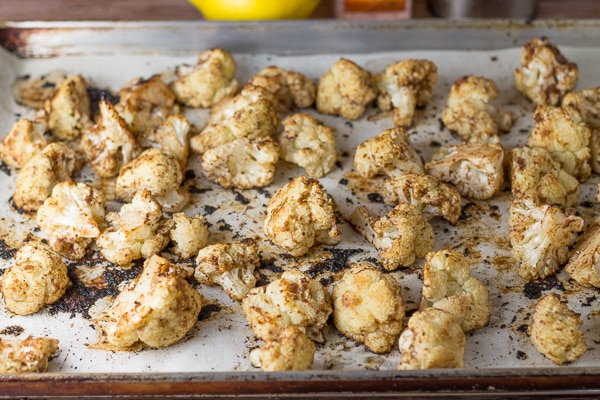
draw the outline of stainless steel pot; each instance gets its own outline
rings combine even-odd
[[[523,19],[530,19],[534,17],[536,10],[537,0],[428,0],[428,4],[432,13],[437,16],[451,19],[474,18],[500,18]]]

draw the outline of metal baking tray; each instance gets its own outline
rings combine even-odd
[[[39,315],[17,318],[0,309],[0,331],[9,326],[21,326],[24,334],[58,337],[64,346],[50,364],[49,373],[20,375],[0,375],[0,397],[159,397],[315,398],[332,397],[434,397],[441,392],[448,396],[484,398],[489,397],[583,396],[600,394],[600,358],[596,290],[580,289],[563,273],[541,282],[527,283],[517,277],[506,239],[509,192],[505,191],[489,202],[465,202],[461,221],[454,227],[435,220],[436,248],[450,247],[462,250],[474,264],[473,273],[487,284],[494,309],[490,326],[468,334],[464,370],[395,371],[400,356],[397,348],[386,356],[373,355],[329,328],[327,344],[319,347],[313,371],[268,374],[250,367],[246,355],[256,344],[237,307],[216,288],[202,288],[203,295],[214,304],[184,342],[163,350],[142,351],[130,354],[90,351],[85,345],[94,342],[95,332],[80,312],[50,307]],[[410,57],[430,58],[437,63],[440,77],[429,106],[419,112],[410,137],[425,160],[442,144],[458,141],[438,123],[449,87],[455,79],[469,73],[487,76],[497,83],[500,93],[497,103],[519,117],[510,134],[502,137],[506,148],[522,144],[531,126],[532,107],[513,89],[512,72],[519,62],[520,46],[535,36],[546,36],[581,67],[578,88],[599,86],[600,21],[463,21],[423,20],[419,21],[315,21],[251,23],[177,22],[0,22],[0,116],[0,132],[7,133],[16,117],[31,112],[15,104],[10,95],[10,86],[16,77],[61,69],[86,76],[99,89],[117,89],[132,78],[163,72],[183,63],[194,63],[198,51],[218,46],[233,52],[238,64],[238,77],[242,82],[264,66],[275,64],[302,72],[316,80],[336,59],[346,56],[374,73],[383,69],[388,63]],[[571,365],[557,367],[535,351],[524,332],[537,297],[553,290],[581,314],[588,337],[588,353]],[[279,168],[274,185],[261,191],[220,191],[198,177],[201,193],[210,193],[193,205],[211,221],[211,242],[242,236],[260,236],[248,221],[260,221],[266,196],[298,171],[289,165]],[[339,167],[320,181],[337,202],[341,217],[345,219],[357,204],[368,203],[375,213],[383,213],[387,208],[371,196],[368,186],[347,184],[355,145],[391,126],[391,120],[371,109],[368,117],[351,123],[336,117],[318,116],[323,122],[336,128],[340,158]],[[9,209],[15,176],[0,171],[3,192],[0,196],[1,238],[5,250],[10,250],[34,228],[31,221]],[[331,260],[332,254],[346,262],[377,257],[369,245],[343,221],[344,242],[335,248],[325,247],[310,260],[296,263],[301,269]],[[409,311],[418,308],[420,280],[417,268],[394,272],[401,283]],[[598,176],[594,176],[582,188],[580,214],[589,217],[600,211],[593,200]],[[190,111],[189,117],[200,126],[207,118],[204,111]],[[264,244],[263,258],[275,257],[277,251]],[[0,267],[10,266],[10,257],[1,261]]]

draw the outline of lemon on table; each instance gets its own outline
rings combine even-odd
[[[300,19],[307,18],[311,15],[318,5],[321,0],[188,0],[200,10],[206,19],[213,20],[265,20],[288,19]]]

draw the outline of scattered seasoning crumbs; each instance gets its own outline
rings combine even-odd
[[[384,202],[384,200],[381,194],[373,192],[374,193],[370,193],[367,195],[367,199],[372,203],[378,203],[383,204]]]
[[[10,325],[12,326],[8,326],[0,331],[0,335],[5,335],[18,336],[24,332],[26,330],[22,327],[17,325]]]
[[[526,360],[528,357],[526,353],[522,351],[518,350],[520,351],[517,351],[517,359],[522,360]]]
[[[203,305],[200,312],[198,316],[198,320],[200,321],[209,319],[212,315],[212,314],[220,312],[222,308],[219,304],[213,303],[209,304],[207,304]]]

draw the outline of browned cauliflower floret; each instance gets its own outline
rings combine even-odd
[[[23,167],[17,177],[13,200],[16,206],[27,211],[32,211],[37,210],[50,195],[55,185],[70,178],[80,167],[80,161],[75,151],[62,142],[56,142],[48,145],[38,154],[31,158]]]
[[[401,355],[399,370],[443,368],[464,368],[464,355],[466,339],[463,331],[452,315],[442,310],[434,308],[428,308],[414,313],[407,322],[407,329],[400,335],[399,344]]]
[[[585,334],[580,329],[582,322],[579,314],[569,309],[567,305],[560,302],[558,295],[551,293],[542,297],[536,305],[528,331],[531,341],[537,350],[557,365],[573,362],[584,354],[587,350]]]
[[[206,151],[201,157],[202,161],[200,168],[203,175],[209,180],[227,188],[232,187],[246,189],[268,186],[274,178],[276,164],[279,159],[280,148],[277,142],[271,137],[266,136],[252,139],[246,138],[237,139]]]
[[[592,172],[589,164],[590,154],[590,144],[591,132],[579,111],[574,106],[559,107],[544,105],[537,107],[534,113],[534,121],[535,125],[526,144],[532,147],[541,147],[546,149],[551,155],[554,160],[559,162],[564,170],[575,177],[581,182],[586,181]]]
[[[245,317],[256,336],[263,341],[276,340],[282,330],[290,326],[295,326],[304,333],[312,340],[319,342],[324,342],[323,330],[332,311],[331,300],[327,291],[320,282],[297,270],[289,270],[284,272],[280,278],[267,285],[251,289],[242,302],[242,307]]]
[[[362,262],[356,264],[346,271],[339,282],[335,285],[332,294],[334,324],[341,333],[350,338],[365,345],[369,350],[378,353],[387,353],[391,350],[402,330],[405,310],[399,283],[391,275],[383,273],[370,263]]]
[[[51,99],[57,89],[60,85],[68,76],[64,70],[55,70],[40,76],[35,76],[28,74],[17,77],[11,87],[11,91],[16,102],[33,109],[40,109],[44,108],[46,101]]]
[[[503,168],[504,150],[500,145],[477,143],[467,143],[457,145],[443,146],[424,167],[428,173],[442,181],[453,184],[464,198],[481,200],[491,198],[501,189],[504,183],[504,172]]]
[[[156,148],[150,148],[143,151],[139,157],[126,164],[120,171],[116,184],[115,192],[117,199],[127,202],[132,200],[136,192],[146,189],[150,191],[165,211],[180,211],[188,200],[188,194],[180,186],[184,177],[179,161],[172,153]]]
[[[559,104],[561,97],[575,86],[578,78],[578,66],[565,58],[555,45],[551,44],[545,36],[540,38],[534,38],[524,45],[521,54],[520,67],[514,70],[515,82],[517,89],[536,105],[548,104],[553,105]]]
[[[571,91],[564,96],[562,102],[562,107],[573,106],[579,110],[584,120],[589,127],[591,132],[590,141],[590,165],[592,170],[597,173],[600,173],[600,86],[595,88],[588,88],[578,91]]]
[[[579,284],[585,287],[591,286],[600,288],[600,219],[595,219],[589,224],[584,233],[579,239],[565,268],[566,272]]]
[[[277,133],[280,121],[278,111],[278,102],[276,97],[264,88],[251,85],[245,85],[241,92],[231,99],[224,100],[212,108],[209,123],[199,134],[192,137],[190,143],[192,150],[198,154],[202,154],[211,149],[238,139],[246,138],[251,139],[266,137],[274,137]]]
[[[423,165],[420,157],[417,153],[410,140],[409,133],[405,128],[398,127],[385,130],[376,136],[366,140],[357,146],[354,157],[354,167],[359,174],[365,178],[371,178],[377,175],[384,174],[391,176],[395,176],[410,173],[415,173],[419,174],[424,173]]]
[[[198,57],[198,63],[191,70],[181,67],[176,70],[180,78],[170,85],[170,86],[178,101],[190,107],[197,107],[208,108],[215,104],[225,97],[233,95],[237,92],[239,86],[238,82],[235,78],[236,68],[236,64],[232,55],[227,51],[220,48],[213,48],[215,49],[205,50],[200,53]]]
[[[293,71],[286,70],[276,66],[269,66],[260,71],[259,73],[251,78],[248,83],[257,86],[263,87],[273,94],[278,98],[281,112],[288,112],[295,108],[305,108],[309,107],[315,102],[316,94],[316,87],[312,80],[300,73]]]
[[[522,201],[527,198],[537,204],[559,204],[567,208],[574,206],[577,202],[579,197],[579,181],[563,169],[558,162],[554,161],[550,155],[545,149],[525,146],[511,149],[508,156],[509,161],[511,188],[514,201]]]
[[[293,256],[297,257],[305,254],[315,243],[338,244],[341,239],[341,231],[336,222],[336,217],[334,213],[334,203],[317,180],[303,176],[299,176],[279,189],[269,202],[267,208],[267,214],[264,224],[264,231],[267,237],[275,244]]]
[[[255,287],[257,281],[254,275],[254,271],[260,264],[260,259],[258,253],[258,247],[255,241],[251,239],[247,239],[239,242],[231,243],[219,243],[205,247],[199,251],[196,260],[195,278],[200,282],[209,285],[220,285],[229,296],[229,297],[235,300],[242,300],[249,290]]]
[[[143,270],[137,278],[129,283],[114,299],[105,314],[96,315],[93,321],[101,336],[98,347],[103,348],[113,348],[121,350],[131,350],[136,345],[142,343],[150,347],[165,347],[173,344],[180,340],[196,324],[202,305],[202,299],[200,295],[185,279],[190,277],[191,272],[171,263],[158,255],[154,255],[145,261]]]
[[[444,310],[452,315],[466,333],[467,332],[484,327],[489,323],[491,308],[488,291],[485,285],[476,278],[470,275],[470,267],[465,257],[459,252],[452,250],[440,250],[442,251],[428,253],[423,271],[423,284],[421,309],[432,307]]]
[[[332,169],[335,164],[337,159],[336,148],[336,141],[333,129],[322,124],[309,114],[295,114],[284,119],[283,122],[284,129],[279,138],[280,149],[282,158],[287,161],[291,162],[304,168],[309,176],[316,179],[323,177]]]
[[[367,71],[348,59],[341,58],[320,78],[317,89],[316,106],[318,111],[325,114],[339,115],[345,118],[353,120],[360,118],[365,112],[367,106],[376,98],[377,92],[372,80],[371,74]]]
[[[360,206],[351,214],[350,221],[355,228],[360,233],[379,250],[379,254],[384,268],[389,271],[402,267],[412,266],[417,257],[423,257],[433,249],[434,239],[433,228],[425,219],[420,211],[413,205],[406,203],[400,203],[386,215],[379,218],[372,216],[364,206]]]
[[[392,205],[396,205],[400,203],[409,203],[418,208],[426,219],[430,219],[434,217],[442,217],[452,223],[456,223],[460,217],[462,206],[462,201],[461,196],[457,189],[453,186],[445,183],[430,175],[424,174],[404,174],[387,179],[384,183],[382,195],[386,204]]]
[[[39,154],[48,143],[47,139],[43,136],[47,128],[47,123],[45,120],[39,121],[31,121],[24,118],[19,118],[14,124],[10,132],[3,137],[0,147],[0,157],[6,164],[18,168],[23,167],[34,155]]]
[[[172,217],[174,225],[169,232],[170,240],[173,245],[172,250],[175,254],[183,258],[189,258],[197,255],[198,251],[208,244],[209,232],[207,222],[204,216],[199,214],[189,217],[184,213],[174,213]]]
[[[186,117],[180,114],[176,114],[168,117],[163,125],[149,132],[147,136],[140,141],[146,147],[156,147],[172,154],[176,157],[183,171],[186,168],[190,149],[190,137],[194,131],[193,125],[188,121]]]
[[[131,202],[123,205],[118,213],[113,211],[106,216],[111,225],[97,238],[96,243],[104,257],[109,261],[126,268],[131,266],[132,261],[142,258],[146,258],[158,253],[168,245],[170,239],[169,235],[172,224],[171,220],[164,219],[162,209],[149,190],[141,190],[135,194]]]
[[[86,253],[87,248],[100,234],[105,217],[104,200],[103,193],[83,183],[76,183],[69,180],[60,183],[55,186],[50,197],[46,199],[38,210],[36,220],[39,227],[49,238],[49,244],[55,251],[68,258],[75,260],[83,258]]]
[[[48,126],[54,137],[64,140],[72,140],[78,138],[83,131],[91,126],[90,109],[90,102],[87,90],[87,84],[85,80],[82,76],[77,75],[68,78],[62,82],[52,98],[46,106],[49,115]]]
[[[106,178],[116,177],[122,167],[137,157],[141,151],[134,136],[130,133],[126,124],[116,111],[110,102],[106,100],[101,100],[99,104],[100,116],[98,122],[94,127],[83,132],[81,144],[83,150],[86,154],[92,168],[99,177]]]
[[[34,313],[42,309],[45,305],[53,303],[60,299],[71,284],[67,274],[67,268],[60,255],[53,250],[47,245],[38,241],[26,243],[15,255],[15,264],[7,269],[0,281],[0,288],[7,309],[16,314],[25,315]]]
[[[254,367],[258,367],[266,371],[289,371],[308,370],[312,368],[316,347],[313,341],[306,336],[301,329],[295,326],[288,326],[280,331],[278,337],[268,341],[260,348],[253,350],[250,354],[250,360]]]
[[[536,205],[528,200],[511,203],[509,220],[510,232],[510,240],[513,255],[520,263],[519,275],[527,280],[542,279],[553,274],[566,263],[569,257],[569,249],[576,241],[578,233],[582,231],[584,224],[583,219],[577,216],[566,214],[560,205]]]
[[[31,373],[46,372],[50,358],[54,353],[58,351],[58,340],[50,338],[34,338],[30,336],[23,340],[6,340],[0,339],[0,374]]]
[[[377,100],[379,108],[385,111],[393,110],[393,121],[396,126],[400,126],[407,127],[411,126],[416,108],[426,106],[429,101],[432,90],[437,80],[437,68],[435,64],[429,60],[413,59],[405,60],[393,63],[387,66],[384,71],[374,76],[374,81],[379,91]]]

